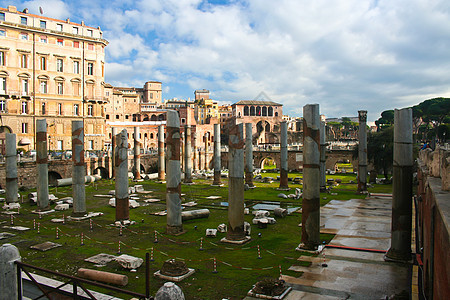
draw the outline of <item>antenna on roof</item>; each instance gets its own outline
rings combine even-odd
[[[42,7],[39,7],[40,14],[43,15],[44,12],[43,11]]]

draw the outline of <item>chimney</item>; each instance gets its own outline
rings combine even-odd
[[[16,6],[9,5],[8,7],[8,11],[10,12],[14,12],[13,13],[17,12],[17,10]]]

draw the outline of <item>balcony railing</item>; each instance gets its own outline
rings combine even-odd
[[[108,102],[108,98],[101,96],[84,96],[84,102],[101,102],[103,103]]]

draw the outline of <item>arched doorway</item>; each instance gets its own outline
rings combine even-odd
[[[57,172],[53,171],[49,171],[48,174],[48,184],[51,186],[56,186],[57,180],[58,179],[62,179],[62,176]]]

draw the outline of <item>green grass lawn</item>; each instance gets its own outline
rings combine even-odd
[[[86,186],[87,209],[91,212],[104,212],[102,216],[93,218],[93,228],[91,232],[89,220],[60,224],[52,223],[49,219],[62,217],[63,213],[67,216],[71,211],[53,213],[39,219],[37,215],[30,212],[37,207],[23,202],[19,215],[15,216],[14,225],[28,226],[31,230],[20,233],[8,230],[17,235],[4,241],[16,245],[19,249],[24,262],[74,276],[78,268],[90,268],[127,275],[130,281],[125,289],[145,293],[145,270],[143,265],[135,273],[125,270],[115,262],[98,269],[92,264],[83,260],[98,253],[117,254],[120,240],[122,253],[145,258],[145,253],[153,251],[154,261],[149,263],[151,273],[160,269],[164,261],[170,258],[184,259],[188,267],[196,269],[196,273],[179,284],[188,299],[242,299],[253,284],[266,277],[279,277],[279,266],[284,274],[296,276],[300,274],[286,270],[293,264],[302,264],[296,260],[302,253],[295,251],[301,239],[301,229],[298,225],[301,221],[301,214],[296,212],[263,229],[258,229],[256,225],[252,225],[252,241],[242,246],[223,244],[219,240],[227,234],[219,232],[216,238],[205,238],[206,228],[215,228],[222,223],[227,224],[227,208],[219,204],[227,201],[228,193],[227,181],[225,178],[223,187],[211,187],[211,180],[196,180],[194,185],[182,185],[183,202],[196,201],[198,206],[186,209],[208,208],[211,213],[208,219],[190,220],[182,223],[186,233],[176,237],[165,235],[166,217],[151,214],[165,209],[165,185],[150,181],[143,181],[144,189],[153,191],[150,198],[159,198],[163,201],[130,210],[130,220],[137,222],[123,231],[120,237],[118,229],[112,225],[115,220],[115,209],[108,205],[108,198],[96,198],[94,194],[106,194],[114,188],[114,180],[104,180]],[[301,207],[302,200],[277,198],[279,182],[272,183],[255,183],[256,188],[245,192],[245,202],[247,207],[265,201],[277,201],[283,207]],[[330,193],[321,193],[321,206],[332,200],[346,200],[365,197],[355,193],[357,185],[349,182],[356,181],[355,174],[335,174],[326,178],[341,179],[343,183],[334,187]],[[30,246],[50,240],[63,246],[44,252],[30,249]],[[71,186],[49,190],[59,198],[71,195]],[[151,276],[150,285],[151,294],[154,295],[164,281]],[[370,191],[374,192],[391,192],[391,185],[375,185]],[[5,225],[9,225],[11,217],[0,213],[0,221]],[[40,224],[40,234],[33,228],[33,219]],[[332,239],[333,235],[321,235],[321,240],[328,241]],[[217,273],[213,273],[213,258],[217,260]],[[205,199],[211,195],[222,196],[219,200]],[[290,183],[291,192],[302,185]],[[264,172],[262,175],[276,178],[277,174]],[[289,177],[302,177],[301,173],[290,173]],[[252,215],[246,215],[245,220],[252,224]],[[56,226],[60,231],[60,238],[56,239]],[[201,238],[203,238],[203,251],[199,251]],[[154,243],[156,230],[159,243]],[[81,247],[81,232],[85,237]],[[258,245],[260,249],[261,258],[258,258]]]

